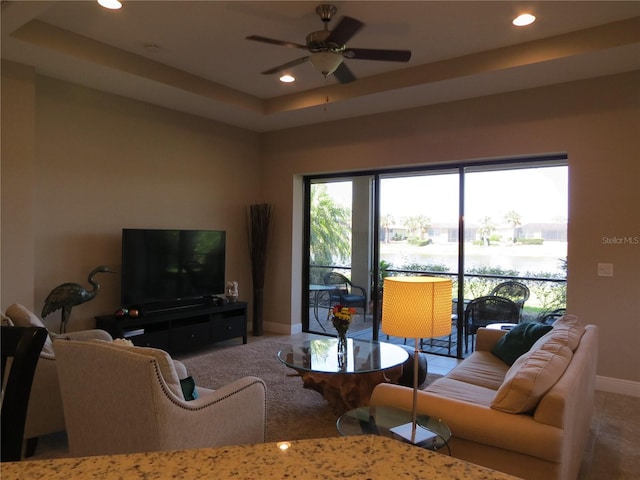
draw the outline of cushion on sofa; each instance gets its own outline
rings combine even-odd
[[[563,341],[571,350],[573,353],[576,350],[585,331],[585,329],[583,325],[579,323],[577,316],[572,314],[566,314],[553,323],[552,335],[558,339]]]
[[[520,356],[529,351],[538,339],[550,331],[554,327],[536,322],[525,322],[517,325],[513,328],[497,342],[490,352],[500,359],[508,365],[512,365]]]
[[[123,349],[142,355],[149,356],[156,359],[160,369],[161,374],[169,390],[179,398],[183,400],[185,399],[180,381],[177,374],[173,361],[167,352],[156,348],[131,346],[116,342],[109,342],[102,340],[92,340],[92,341],[108,347]]]
[[[466,382],[452,379],[447,376],[437,379],[427,386],[424,390],[432,394],[447,398],[489,407],[495,395],[495,390],[477,385],[470,384]]]
[[[502,385],[509,366],[488,351],[475,351],[468,357],[447,374],[447,378],[490,389],[495,392]]]
[[[32,327],[30,326],[45,328],[46,327],[39,317],[33,313],[21,304],[13,304],[6,309],[6,314],[11,320],[15,326],[26,327]],[[49,335],[48,335],[45,341],[42,351],[50,355],[54,354],[52,341]]]
[[[526,413],[534,410],[540,400],[544,395],[558,380],[563,374],[571,360],[573,353],[569,347],[565,345],[563,339],[554,338],[550,332],[538,340],[529,351],[517,359],[507,373],[504,382],[497,392],[491,404],[491,408],[509,413]]]

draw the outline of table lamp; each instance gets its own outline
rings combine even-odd
[[[384,333],[393,336],[415,339],[413,382],[413,398],[412,421],[393,430],[397,434],[414,444],[420,443],[433,436],[428,430],[416,430],[419,357],[419,339],[444,336],[450,334],[451,330],[452,298],[452,281],[444,278],[419,276],[401,276],[399,277],[387,277],[384,281],[382,315],[382,329]]]

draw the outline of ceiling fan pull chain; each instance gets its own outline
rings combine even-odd
[[[329,95],[327,94],[325,98],[324,108],[322,109],[326,112],[327,111],[327,107],[329,103]],[[324,78],[325,87],[326,87],[328,83],[328,79],[326,75]]]

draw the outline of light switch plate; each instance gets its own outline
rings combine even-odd
[[[611,263],[598,263],[597,266],[597,275],[601,277],[613,277],[613,264]]]

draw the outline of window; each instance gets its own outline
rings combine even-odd
[[[522,320],[535,320],[546,312],[565,306],[568,192],[568,168],[564,156],[544,159],[501,161],[443,167],[347,174],[328,178],[307,177],[307,232],[309,295],[303,311],[305,332],[333,334],[329,313],[332,297],[323,280],[327,273],[336,271],[348,279],[355,293],[364,291],[366,302],[359,310],[349,336],[364,336],[374,339],[385,334],[379,330],[384,278],[389,275],[428,275],[445,276],[453,279],[452,335],[423,344],[425,350],[448,355],[463,356],[464,306],[470,299],[489,294],[494,286],[503,281],[516,280],[526,284],[531,293],[523,309]]]

